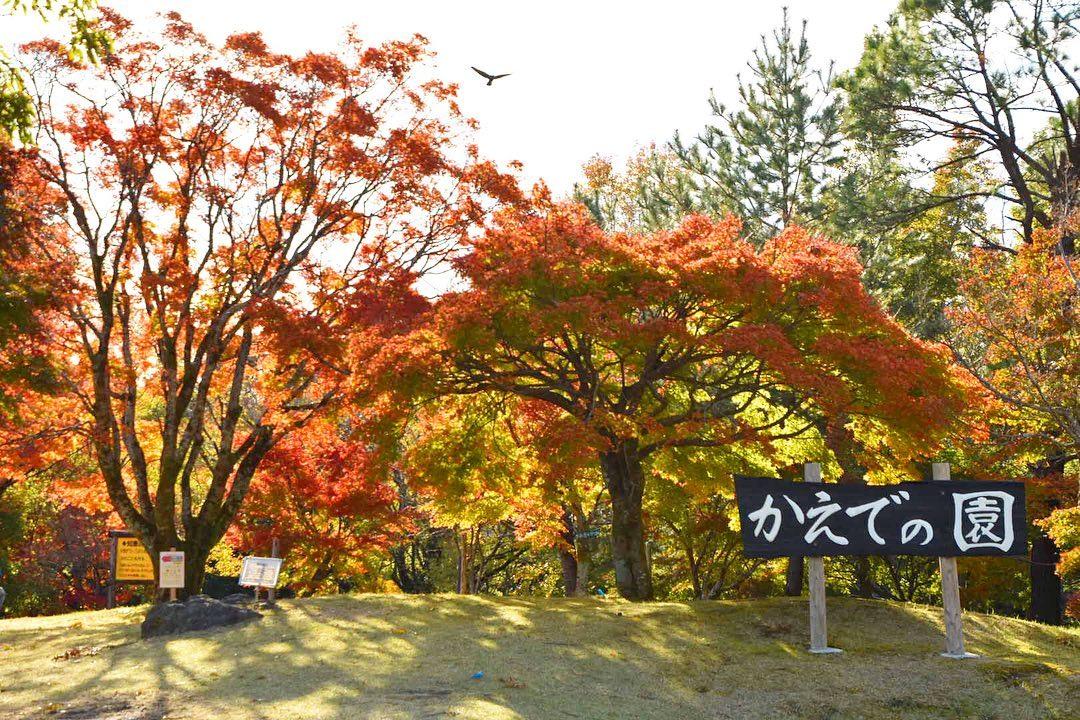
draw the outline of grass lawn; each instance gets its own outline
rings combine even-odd
[[[79,718],[83,720],[357,718],[467,718],[493,720],[516,718],[998,718],[1009,720],[1080,717],[1080,632],[992,616],[965,614],[968,649],[983,657],[962,662],[941,658],[942,624],[939,609],[841,598],[829,598],[830,643],[847,651],[836,656],[811,656],[804,650],[809,630],[805,598],[735,602],[630,604],[613,600],[503,599],[480,597],[366,595],[286,601],[260,621],[220,631],[147,641],[137,639],[141,608],[0,621],[0,718]]]

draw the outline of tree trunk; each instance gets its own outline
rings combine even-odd
[[[579,597],[585,597],[589,596],[590,575],[592,552],[591,544],[594,540],[586,538],[576,541],[576,566],[575,595]]]
[[[564,588],[564,593],[566,597],[572,597],[576,595],[577,589],[578,564],[573,552],[562,546],[561,545],[558,549],[562,572],[562,577]]]
[[[866,467],[860,463],[856,454],[860,443],[848,425],[851,419],[847,414],[841,414],[818,425],[826,446],[833,454],[841,470],[841,475],[838,484],[866,485]],[[851,592],[854,597],[871,598],[874,594],[871,575],[870,559],[864,556],[856,556],[852,558],[855,570],[855,582]]]
[[[320,559],[317,566],[309,579],[307,584],[312,593],[317,592],[320,585],[330,578],[333,568],[334,553],[331,551],[326,551]]]
[[[871,574],[870,558],[865,556],[854,556],[855,570],[855,585],[852,592],[853,596],[863,598],[870,598],[874,597],[874,591]]]
[[[622,597],[634,601],[651,600],[653,596],[652,583],[647,561],[642,506],[644,479],[641,461],[636,440],[619,440],[612,450],[600,454],[600,461],[612,505],[612,525],[611,532],[612,554],[617,586]]]
[[[788,558],[785,583],[785,594],[789,596],[800,596],[802,593],[804,568],[804,558],[800,556]]]
[[[597,541],[589,534],[593,529],[590,524],[590,518],[578,504],[567,511],[571,529],[569,537],[569,542],[573,548],[576,576],[574,582],[574,595],[578,597],[588,597],[590,588],[590,574],[593,556]]]
[[[468,544],[467,531],[462,531],[456,534],[456,539],[458,547],[458,567],[457,594],[468,594],[468,577],[469,573],[468,564]]]
[[[684,555],[687,561],[690,574],[693,595],[697,599],[706,599],[702,585],[700,574],[700,569],[698,560],[695,556],[692,537],[683,544]]]
[[[211,548],[193,548],[185,546],[185,589],[178,594],[183,599],[201,593],[205,579],[206,565]]]
[[[1051,539],[1038,527],[1034,526],[1030,555],[1029,574],[1031,589],[1031,599],[1028,615],[1029,619],[1053,625],[1062,625],[1063,601],[1063,589],[1062,582],[1056,571],[1056,564],[1060,558],[1059,550]],[[1066,458],[1060,456],[1045,459],[1035,464],[1031,471],[1037,477],[1045,478],[1061,475],[1065,471]],[[1054,502],[1051,511],[1058,504]]]
[[[241,508],[257,466],[276,440],[271,426],[256,424],[243,439],[236,438],[236,429],[245,425],[242,401],[245,375],[254,335],[249,326],[240,330],[242,338],[236,350],[227,403],[218,421],[216,441],[221,447],[215,460],[205,458],[202,449],[209,379],[220,365],[221,356],[230,341],[219,336],[217,349],[209,350],[201,365],[185,369],[185,380],[176,378],[175,348],[160,340],[158,356],[162,363],[165,407],[156,477],[152,473],[134,428],[136,391],[129,381],[115,388],[108,339],[119,318],[124,362],[128,372],[134,366],[130,350],[130,314],[125,301],[120,301],[118,316],[112,295],[102,298],[103,328],[98,332],[100,349],[90,353],[94,422],[93,446],[96,460],[115,512],[149,552],[156,568],[159,553],[174,548],[185,552],[185,587],[176,594],[182,598],[201,592],[206,572],[205,564],[213,547],[219,542]],[[199,457],[210,470],[210,482],[200,508],[193,505],[190,478]],[[198,386],[197,398],[180,399],[179,386],[201,377],[208,379]],[[113,402],[118,398],[124,399],[123,415],[118,419]]]
[[[560,560],[565,597],[573,597],[576,593],[577,588],[578,566],[577,560],[574,550],[576,525],[573,512],[568,508],[564,508],[562,519],[563,530],[560,534],[563,542],[556,547]]]
[[[1062,595],[1063,589],[1061,579],[1056,572],[1056,564],[1060,558],[1059,551],[1054,542],[1040,532],[1032,538],[1030,561],[1031,603],[1028,614],[1029,619],[1053,625],[1062,625]]]

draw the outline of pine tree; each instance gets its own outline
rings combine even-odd
[[[739,78],[740,109],[732,112],[712,96],[709,102],[717,123],[706,128],[693,143],[684,143],[677,134],[671,147],[694,179],[690,191],[694,194],[693,205],[701,212],[715,215],[731,211],[745,220],[752,238],[759,243],[793,223],[814,226],[823,214],[822,195],[840,160],[841,124],[841,100],[831,86],[832,68],[815,69],[806,35],[805,20],[796,38],[785,9],[780,27],[769,36],[762,36],[760,47],[754,51],[748,79]]]

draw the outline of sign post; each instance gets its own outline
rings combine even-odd
[[[744,553],[747,557],[768,558],[800,556],[807,557],[811,616],[811,652],[828,652],[826,628],[823,557],[829,555],[907,555],[939,558],[947,640],[945,656],[952,658],[972,657],[963,648],[956,556],[1026,556],[1025,494],[1023,482],[951,481],[947,464],[934,464],[934,480],[925,482],[903,482],[884,486],[820,485],[820,465],[806,464],[803,484],[774,478],[736,476],[735,483]]]
[[[960,601],[957,562],[956,557],[939,557],[942,599],[946,636],[946,651],[941,655],[954,659],[964,659],[977,657],[977,655],[965,652],[962,627],[962,610]],[[951,467],[949,463],[932,463],[932,477],[934,481],[943,482],[951,480]]]
[[[154,583],[154,563],[140,541],[132,533],[118,530],[110,530],[109,534],[110,540],[110,568],[109,585],[107,589],[107,608],[115,607],[116,597],[116,585],[121,582],[146,583]]]
[[[243,560],[238,584],[242,587],[254,587],[255,601],[258,602],[260,588],[268,588],[268,602],[273,602],[273,598],[270,594],[278,583],[282,563],[282,559],[275,557],[268,557],[246,556]]]
[[[824,566],[822,555],[806,557],[808,573],[808,584],[810,603],[810,652],[814,654],[831,654],[842,653],[841,649],[827,646],[827,619]],[[822,483],[820,463],[805,463],[804,468],[804,483]]]
[[[279,539],[275,535],[272,539],[271,550],[271,558],[276,560],[279,556]],[[274,585],[268,589],[267,602],[272,605],[276,602],[276,578]]]
[[[107,589],[106,608],[111,609],[115,608],[116,598],[116,572],[117,550],[117,539],[110,531],[109,550],[109,579]]]
[[[164,551],[159,554],[159,589],[169,589],[170,602],[175,602],[177,598],[177,590],[185,587],[185,553],[172,548],[168,551]]]

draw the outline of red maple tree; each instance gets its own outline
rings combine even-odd
[[[422,37],[370,47],[350,33],[337,53],[282,54],[271,51],[258,34],[236,34],[217,47],[174,13],[164,16],[153,33],[144,33],[113,12],[103,11],[103,27],[117,42],[97,67],[77,67],[58,43],[43,41],[26,45],[21,56],[39,120],[34,168],[49,191],[60,195],[67,243],[33,246],[43,257],[74,266],[75,294],[65,308],[70,325],[51,339],[78,362],[61,378],[78,411],[108,496],[123,523],[154,553],[173,547],[187,551],[187,592],[200,590],[208,551],[219,541],[242,506],[260,463],[284,435],[333,407],[346,371],[340,357],[345,330],[359,323],[394,322],[382,299],[405,291],[419,275],[460,250],[492,204],[519,199],[515,183],[455,140],[463,126],[450,85],[418,79],[428,54]]]
[[[911,337],[864,291],[854,250],[797,229],[787,230],[758,250],[740,237],[740,222],[691,217],[675,231],[642,236],[603,233],[580,207],[554,205],[541,214],[507,211],[456,265],[470,287],[439,299],[415,330],[378,343],[354,342],[354,369],[366,379],[357,393],[395,399],[410,394],[506,393],[549,404],[574,423],[599,460],[612,505],[612,548],[618,586],[623,597],[647,600],[653,593],[645,554],[642,504],[649,458],[673,448],[754,444],[766,448],[773,442],[811,432],[819,418],[846,415],[865,448],[902,458],[932,451],[963,410],[964,393],[945,352]]]
[[[268,452],[254,478],[244,508],[238,517],[230,542],[238,551],[265,554],[276,536],[287,561],[289,585],[300,592],[316,592],[336,580],[346,581],[369,572],[379,551],[384,551],[413,527],[408,512],[399,512],[391,466],[366,437],[356,438],[354,429],[343,419],[322,418],[283,438]]]

